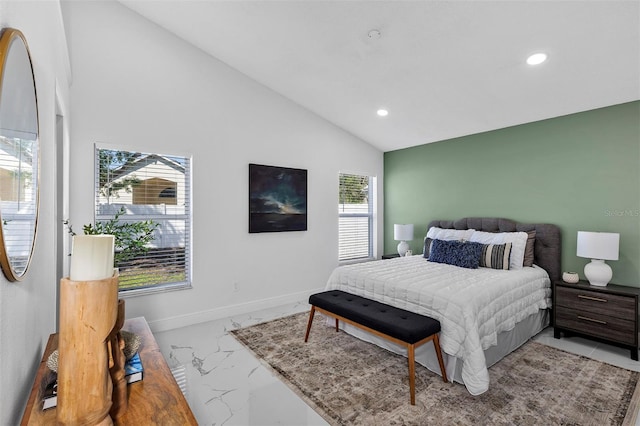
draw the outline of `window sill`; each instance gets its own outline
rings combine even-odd
[[[349,260],[339,261],[339,266],[354,264],[363,263],[375,260],[377,259],[374,257],[368,257],[366,258],[351,259]]]
[[[191,283],[181,282],[183,283],[176,283],[146,287],[134,288],[136,289],[119,290],[118,297],[124,299],[133,297],[142,296],[153,294],[162,293],[181,290],[187,290],[192,289]]]

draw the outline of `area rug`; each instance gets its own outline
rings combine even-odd
[[[627,370],[530,341],[489,369],[491,381],[490,390],[479,396],[471,396],[463,385],[456,383],[444,383],[441,377],[416,364],[416,406],[410,405],[407,362],[405,358],[326,326],[322,316],[316,315],[308,343],[303,343],[308,314],[302,313],[230,332],[329,423],[333,425],[554,425],[634,425],[640,393],[636,391],[640,373]]]

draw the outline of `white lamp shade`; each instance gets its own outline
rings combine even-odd
[[[408,241],[413,240],[413,236],[414,228],[413,224],[394,224],[394,240],[399,241]]]
[[[618,260],[619,256],[619,233],[591,232],[579,231],[577,235],[577,256],[590,259],[609,260]]]

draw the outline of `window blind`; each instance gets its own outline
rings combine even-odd
[[[0,186],[0,205],[3,220],[2,229],[4,242],[11,266],[17,275],[22,275],[26,270],[31,252],[37,219],[37,186],[33,183],[38,181],[38,151],[33,149],[35,141],[31,140],[5,137],[0,135],[0,178],[3,182]]]
[[[373,192],[372,177],[341,173],[339,188],[339,260],[342,261],[373,257],[372,235],[373,221]]]
[[[116,265],[119,269],[120,291],[148,291],[171,287],[190,286],[191,255],[190,251],[191,225],[191,159],[183,156],[100,148],[96,146],[95,205],[95,222],[105,223],[117,217],[119,223],[137,223],[149,220],[155,227],[152,240],[145,245],[146,250],[132,257],[122,256],[125,250],[116,243]]]

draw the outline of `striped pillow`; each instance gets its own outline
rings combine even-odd
[[[429,259],[430,252],[431,248],[432,241],[433,241],[431,238],[425,237],[424,243],[423,256],[424,258]]]
[[[489,244],[483,245],[482,253],[479,266],[482,267],[486,267],[494,269],[509,270],[510,252],[511,254],[512,243],[507,243],[503,244]]]

